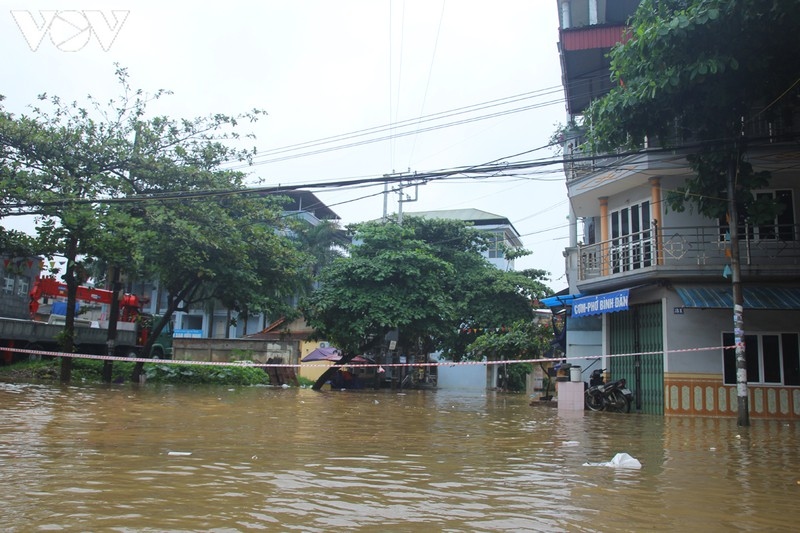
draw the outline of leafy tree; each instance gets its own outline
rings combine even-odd
[[[246,194],[243,174],[219,169],[223,162],[249,159],[253,151],[230,146],[240,136],[234,131],[240,120],[256,121],[263,112],[255,110],[235,116],[216,114],[185,121],[162,116],[147,118],[147,103],[169,93],[161,90],[148,97],[142,90],[131,90],[126,69],[118,68],[116,73],[123,95],[104,106],[89,96],[89,105],[67,104],[56,97],[39,96],[41,101],[50,104],[48,108],[32,107],[31,116],[0,113],[0,150],[6,162],[2,176],[4,183],[15,183],[16,210],[39,215],[38,232],[46,253],[58,253],[68,257],[64,278],[70,290],[64,351],[72,351],[75,291],[81,280],[81,257],[89,255],[125,271],[129,278],[158,279],[169,293],[169,305],[143,350],[147,355],[155,338],[180,304],[190,305],[208,299],[220,300],[234,309],[259,310],[286,305],[285,293],[303,284],[304,258],[279,231],[280,200]],[[62,381],[68,381],[72,360],[62,359]]]
[[[311,267],[311,274],[315,277],[320,273],[322,269],[339,257],[343,257],[346,240],[345,233],[336,221],[330,220],[322,220],[318,225],[312,225],[304,221],[297,221],[291,225],[293,238],[299,249],[309,254],[312,260]]]
[[[113,173],[124,169],[124,151],[117,140],[118,132],[116,125],[100,123],[91,118],[89,112],[75,103],[65,104],[58,97],[48,98],[45,94],[38,96],[41,102],[49,101],[53,107],[52,112],[33,106],[31,115],[14,116],[5,112],[0,115],[0,144],[10,179],[17,182],[18,204],[23,212],[36,213],[39,217],[37,228],[45,255],[60,253],[66,257],[66,270],[64,280],[68,288],[68,301],[65,330],[62,339],[62,349],[67,352],[73,351],[75,309],[74,302],[80,274],[79,255],[89,252],[87,245],[98,232],[95,206],[83,200],[106,197],[114,193]],[[62,381],[69,381],[72,358],[63,358],[62,363]]]
[[[639,149],[646,137],[660,139],[664,145],[682,141],[691,143],[689,161],[696,173],[680,189],[669,194],[668,201],[672,208],[696,207],[701,214],[716,219],[728,212],[727,185],[729,167],[737,169],[737,201],[753,220],[759,213],[774,217],[774,211],[766,213],[763,205],[757,207],[751,191],[766,184],[769,174],[754,173],[745,156],[749,143],[756,144],[765,139],[744,139],[743,135],[749,125],[760,119],[774,119],[791,112],[791,88],[798,83],[800,60],[796,52],[800,42],[800,3],[768,0],[643,0],[631,23],[630,39],[615,46],[611,53],[611,77],[619,85],[606,96],[594,102],[587,112],[590,144],[595,151],[609,151],[625,146]]]
[[[450,298],[445,290],[448,278],[455,275],[451,265],[436,256],[432,247],[416,237],[411,228],[395,224],[371,222],[352,227],[358,242],[351,247],[349,257],[338,258],[322,271],[319,277],[320,285],[305,301],[302,308],[307,321],[317,331],[345,353],[339,363],[344,364],[360,353],[379,347],[387,333],[396,329],[400,330],[402,350],[408,353],[427,353],[430,349],[431,338],[441,335],[453,317]],[[320,376],[314,388],[320,388],[334,368]]]
[[[741,281],[738,240],[740,217],[757,222],[761,217],[772,218],[780,207],[755,201],[751,189],[765,185],[769,175],[754,173],[746,157],[748,148],[764,140],[744,136],[750,124],[761,119],[787,115],[793,106],[791,89],[797,85],[800,59],[796,51],[800,48],[800,3],[774,0],[643,0],[632,20],[629,39],[611,50],[612,77],[619,85],[606,96],[594,102],[587,112],[590,142],[594,150],[612,150],[622,146],[641,147],[644,137],[658,138],[665,144],[673,143],[676,131],[679,138],[691,140],[689,163],[696,174],[674,193],[668,195],[669,205],[679,211],[690,205],[706,216],[714,218],[726,213],[731,225],[731,265],[733,272],[734,326],[737,331],[743,330]],[[744,345],[737,338],[737,357],[740,425],[749,425],[746,391]]]
[[[519,272],[499,270],[488,263],[481,253],[486,250],[489,235],[461,221],[410,217],[404,220],[404,225],[413,228],[416,235],[433,247],[437,255],[451,264],[458,275],[448,279],[447,291],[453,296],[454,326],[446,330],[437,347],[447,357],[457,362],[470,356],[466,347],[484,332],[505,329],[517,321],[532,318],[531,303],[533,299],[542,298],[552,292],[544,283],[548,275],[546,271],[534,269]],[[530,253],[523,250],[522,254]]]
[[[488,331],[476,338],[467,349],[473,359],[484,357],[490,361],[515,361],[545,358],[552,349],[553,327],[549,323],[531,320],[521,320],[512,324],[507,330],[493,331]],[[513,391],[523,390],[525,385],[524,377],[532,371],[531,363],[517,363],[510,365],[503,365],[505,376],[506,387]]]
[[[443,327],[444,319],[450,315],[449,301],[443,294],[446,277],[452,274],[451,265],[436,256],[430,246],[415,237],[412,229],[395,224],[365,223],[353,227],[359,243],[351,247],[349,257],[336,258],[319,276],[320,286],[305,302],[304,311],[311,325],[342,350],[354,355],[379,345],[387,332],[399,328],[403,329],[409,345],[416,341],[414,333],[423,331],[430,332]]]
[[[498,270],[479,254],[486,246],[486,235],[458,221],[408,217],[402,224],[373,222],[352,227],[355,238],[349,257],[339,258],[321,272],[319,288],[305,301],[303,308],[307,321],[322,335],[346,353],[340,364],[344,364],[353,356],[381,346],[387,333],[399,329],[399,350],[412,356],[420,355],[424,358],[433,351],[443,350],[459,361],[465,356],[467,344],[481,331],[531,317],[531,295],[543,295],[549,291],[541,282],[523,274]],[[324,374],[316,384],[320,387],[328,376]]]

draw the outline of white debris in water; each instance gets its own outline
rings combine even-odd
[[[580,442],[578,441],[566,441],[562,443],[563,448],[564,447],[570,447],[579,446]]]
[[[170,456],[188,456],[192,455],[192,452],[173,451],[169,451],[168,454]]]
[[[642,465],[638,460],[626,453],[617,453],[611,461],[598,463],[584,463],[584,466],[602,466],[618,468],[641,469]]]

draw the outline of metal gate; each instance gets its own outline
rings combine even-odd
[[[611,357],[609,368],[612,379],[626,378],[629,387],[634,393],[633,409],[650,414],[663,414],[664,410],[663,400],[664,396],[663,385],[663,327],[661,303],[632,305],[629,310],[607,314],[609,337],[609,354],[616,354],[650,352],[659,352],[654,354],[636,355],[625,357]]]

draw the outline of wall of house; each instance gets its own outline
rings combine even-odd
[[[683,314],[675,314],[674,309],[683,307],[683,303],[674,290],[666,290],[665,339],[665,350],[669,353],[665,359],[664,393],[665,415],[713,416],[734,417],[738,412],[736,386],[723,384],[723,370],[722,333],[733,331],[732,309],[699,309],[683,308]],[[800,419],[800,387],[748,383],[748,390],[750,415],[755,418]],[[796,312],[765,310],[744,310],[745,333],[749,334],[783,332],[795,332],[799,330]],[[695,351],[697,348],[710,348],[714,349]],[[681,353],[675,350],[688,350]]]
[[[248,360],[257,363],[267,363],[269,359],[280,358],[287,364],[297,364],[299,350],[298,341],[269,341],[257,339],[219,339],[197,338],[175,338],[173,342],[173,358],[177,360],[203,361],[210,362],[224,362]]]
[[[566,354],[568,363],[579,366],[585,369],[589,367],[596,359],[596,357],[603,354],[602,320],[601,315],[574,318],[570,317],[567,320],[567,349]]]
[[[683,308],[683,314],[675,314],[674,309],[683,307],[683,303],[674,291],[667,291],[666,336],[666,350],[686,350],[707,347],[722,347],[722,333],[733,331],[733,309],[701,309]],[[723,369],[723,355],[721,349],[670,354],[665,364],[665,371],[681,373],[691,372],[698,373],[715,373],[721,377]],[[798,312],[791,312],[775,310],[744,310],[745,333],[752,334],[775,332],[799,332],[800,326],[797,321]]]
[[[446,364],[438,367],[438,371],[437,388],[448,390],[487,390],[487,367],[484,365],[456,365],[448,366]]]

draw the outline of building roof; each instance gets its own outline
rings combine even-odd
[[[456,220],[460,220],[468,222],[473,222],[475,226],[500,225],[506,225],[510,227],[516,236],[520,236],[508,218],[498,215],[486,212],[478,209],[469,208],[467,209],[439,210],[429,211],[407,212],[403,215],[410,217],[433,218]]]
[[[313,214],[317,219],[321,220],[332,219],[337,220],[341,218],[331,209],[320,200],[311,191],[299,190],[292,190],[282,191],[275,193],[290,199],[283,207],[286,212],[307,212]]]

